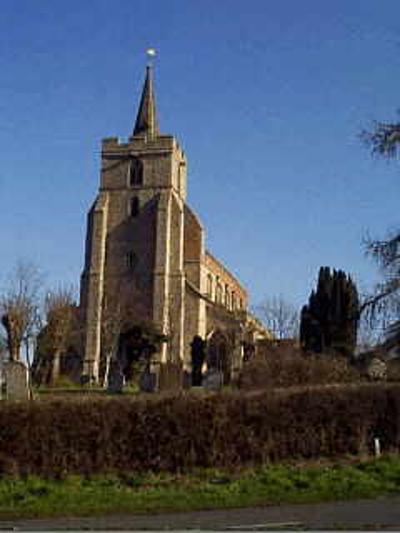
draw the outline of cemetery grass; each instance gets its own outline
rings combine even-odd
[[[400,493],[400,455],[389,455],[375,460],[346,459],[336,462],[268,465],[261,467],[232,472],[217,470],[201,470],[188,474],[176,475],[164,473],[82,476],[70,476],[63,479],[47,479],[31,476],[24,478],[0,478],[0,519],[20,517],[89,516],[122,513],[149,513],[220,508],[245,507],[286,503],[302,503],[369,498]]]

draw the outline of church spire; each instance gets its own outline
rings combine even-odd
[[[153,67],[149,64],[146,68],[146,75],[141,98],[138,112],[134,128],[133,135],[145,134],[151,137],[158,135],[159,131],[157,118],[153,85]]]

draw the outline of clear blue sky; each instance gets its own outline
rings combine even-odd
[[[400,164],[373,160],[357,136],[374,119],[396,119],[400,101],[400,2],[396,0],[336,0],[332,2],[317,0],[68,0],[0,0],[0,243],[0,277],[10,270],[18,257],[33,260],[44,272],[49,286],[59,281],[78,284],[82,266],[87,211],[97,192],[100,138],[111,135],[128,136],[131,132],[144,74],[144,48],[157,47],[156,88],[161,131],[176,134],[187,154],[189,163],[189,201],[205,223],[209,248],[247,285],[254,305],[268,295],[281,293],[300,306],[307,298],[321,264],[350,271],[365,289],[372,283],[376,268],[363,255],[361,240],[368,230],[373,236],[382,236],[399,224]]]

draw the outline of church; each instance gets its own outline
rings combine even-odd
[[[160,364],[170,361],[180,362],[186,371],[190,373],[192,341],[196,336],[204,340],[207,352],[206,365],[221,369],[228,378],[240,368],[247,347],[252,346],[257,338],[269,335],[259,321],[248,312],[248,296],[244,285],[205,247],[205,231],[200,219],[187,203],[187,162],[185,153],[175,137],[161,132],[158,125],[152,65],[148,65],[134,127],[128,142],[121,142],[116,136],[102,140],[100,185],[97,196],[88,214],[84,269],[81,277],[80,306],[84,322],[84,346],[83,375],[98,382],[102,360],[105,356],[105,332],[112,323],[122,336],[134,324],[150,324],[168,340],[160,345],[157,355]],[[124,350],[120,342],[115,344],[114,350]]]

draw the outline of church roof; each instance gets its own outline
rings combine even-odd
[[[153,85],[153,75],[152,68],[149,64],[146,68],[146,75],[136,120],[134,128],[133,135],[146,134],[152,137],[158,135],[159,131],[157,118],[154,92]]]

